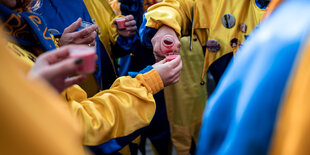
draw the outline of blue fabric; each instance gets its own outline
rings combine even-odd
[[[99,155],[103,155],[101,154],[108,155],[117,154],[117,152],[137,138],[145,129],[146,128],[142,128],[138,130],[137,130],[133,133],[127,136],[122,137],[114,139],[112,139],[109,141],[105,143],[98,146],[90,146],[88,147],[94,154]]]
[[[143,7],[142,5],[144,0],[119,0],[120,4],[121,2],[120,8],[122,15],[133,15],[136,21],[137,21],[137,25],[139,26],[140,24],[143,12]]]
[[[36,11],[41,14],[46,18],[49,28],[57,29],[58,31],[62,33],[66,27],[70,25],[80,17],[81,17],[83,21],[92,22],[88,12],[82,0],[68,0],[64,1],[58,0],[43,0],[42,7]],[[111,61],[103,45],[97,36],[96,41],[98,59],[97,63],[98,69],[95,74],[98,84],[102,86],[101,89],[108,89],[112,85],[115,80],[117,75],[114,71]],[[127,145],[133,140],[140,135],[143,129],[141,129],[127,136],[113,139],[101,145],[88,147],[96,154],[114,154],[122,148]],[[119,36],[117,40],[116,46],[112,48],[113,52],[125,53],[126,51],[131,50],[136,45],[136,41],[139,40],[137,36],[129,38]],[[123,69],[122,71],[125,76],[128,69]]]
[[[147,47],[152,47],[152,45],[151,40],[157,32],[157,29],[152,28],[148,27],[146,27],[147,19],[146,21],[145,14],[143,14],[143,20],[141,25],[139,29],[140,40],[142,44],[143,45]]]
[[[126,56],[121,57],[119,63],[120,66],[118,70],[119,71],[119,75],[122,76],[127,76],[128,74],[129,69],[131,61],[131,57],[130,55],[126,55]]]
[[[214,154],[223,155],[246,155],[267,154],[278,110],[282,100],[284,92],[293,69],[294,63],[300,51],[302,51],[310,29],[310,2],[303,0],[287,0],[272,14],[268,20],[263,22],[257,30],[248,39],[235,57],[234,62],[229,65],[213,95],[209,98],[203,117],[203,121],[198,146],[197,154],[202,155]]]
[[[261,9],[266,9],[270,1],[271,0],[255,0],[256,5]]]
[[[117,40],[117,44],[121,46],[121,48],[127,51],[133,51],[134,49],[134,47],[138,39],[138,35],[137,34],[133,37],[130,37],[130,38],[119,36]],[[126,76],[128,73],[130,66],[131,58],[132,57],[128,54],[120,58],[118,71],[120,76]],[[115,50],[117,50],[116,48]]]
[[[81,17],[83,21],[92,22],[87,10],[86,6],[84,4],[83,0],[64,0],[66,1],[58,0],[41,0],[42,5],[41,6],[36,12],[42,15],[47,22],[49,28],[57,29],[60,33],[62,33],[64,29],[70,25],[80,17]]]
[[[140,23],[138,22],[141,21],[142,11],[142,5],[141,0],[119,0],[120,4],[120,8],[122,15],[126,16],[129,15],[133,15],[137,23],[137,27],[139,27]],[[130,68],[131,60],[131,56],[129,55],[127,55],[120,58],[120,63],[119,72],[120,76],[123,76],[127,75]],[[124,48],[128,50],[134,51],[135,46],[138,39],[139,39],[138,35],[135,35],[135,36],[127,41],[131,44],[128,44],[126,47],[126,43],[121,43],[121,40],[123,39],[119,39],[122,36],[119,36],[119,37],[117,41],[119,45],[125,46],[122,48]]]
[[[83,0],[68,0],[64,1],[58,0],[43,0],[40,8],[36,12],[42,15],[46,21],[49,29],[55,29],[62,33],[63,33],[64,29],[70,25],[74,22],[80,17],[81,17],[83,21],[92,22],[91,18],[85,5],[84,4]],[[96,78],[98,84],[102,90],[110,88],[113,83],[118,75],[118,73],[115,73],[112,63],[109,56],[106,51],[103,45],[100,41],[98,37],[96,39],[96,47],[98,58],[96,63],[98,68],[94,74]]]
[[[139,72],[128,72],[128,75],[132,77],[133,78],[137,76],[139,74],[143,74],[148,72],[152,70],[154,68],[152,66],[148,66]]]
[[[121,59],[121,61],[126,62],[130,61],[130,65],[128,69],[130,71],[139,71],[145,67],[151,65],[155,63],[155,60],[152,49],[152,45],[150,44],[146,47],[142,42],[145,42],[140,40],[141,32],[146,32],[145,34],[150,31],[145,31],[141,29],[140,24],[142,23],[143,13],[143,4],[144,0],[119,0],[121,3],[121,10],[123,15],[127,15],[132,14],[137,22],[137,26],[139,28],[139,34],[135,36],[138,38],[135,43],[132,49],[133,56],[130,57],[126,57],[126,59]],[[146,127],[141,134],[141,143],[143,143],[146,138],[149,138],[152,143],[158,154],[168,154],[169,151],[171,151],[169,147],[171,143],[170,134],[169,121],[168,123],[166,108],[163,91],[161,91],[153,96],[156,102],[156,111],[154,116],[149,126]],[[150,41],[157,31],[156,29],[153,29],[152,33],[150,33],[154,35],[148,37],[150,43]],[[145,149],[143,144],[139,146],[141,152],[145,154]],[[129,75],[133,77],[137,75],[137,72],[130,72]],[[132,152],[133,154],[136,150],[132,151],[134,147],[130,147]],[[149,70],[152,70],[151,66],[149,66]],[[149,71],[147,69],[141,73]],[[133,143],[128,146],[134,145]]]
[[[17,42],[19,44],[25,48],[29,50],[33,47],[38,47],[38,46],[42,48],[43,52],[55,49],[56,48],[51,36],[50,35],[47,31],[47,26],[43,18],[39,15],[30,11],[31,10],[22,10],[19,12],[15,12],[5,6],[1,4],[0,5],[0,20],[7,24],[3,24],[7,31]],[[37,55],[39,54],[37,53],[33,53]],[[31,52],[33,52],[32,49]]]

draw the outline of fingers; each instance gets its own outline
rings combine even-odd
[[[175,68],[179,73],[182,69],[183,67],[182,61],[179,63],[178,64]]]
[[[176,58],[169,62],[166,62],[169,64],[174,68],[178,66],[180,64],[182,64],[181,58],[179,54]]]
[[[78,44],[87,44],[87,45],[91,44],[95,42],[95,38],[97,37],[97,32],[94,31],[93,33],[88,36],[84,38],[80,39],[75,42]]]
[[[82,30],[74,33],[73,36],[75,38],[83,38],[90,35],[90,34],[94,34],[92,33],[96,31],[95,30],[99,27],[95,24]]]
[[[158,62],[156,63],[159,64],[163,64],[167,61],[164,59]]]
[[[132,26],[136,26],[136,21],[134,20],[129,21],[125,22],[125,26],[127,27]]]
[[[136,31],[127,31],[128,37],[131,37],[135,35],[136,33]]]
[[[127,32],[128,31],[131,31],[135,33],[137,29],[137,26],[132,26],[130,27],[126,27]]]
[[[64,83],[64,87],[65,87],[64,89],[69,87],[75,84],[78,84],[86,80],[87,78],[87,76],[85,75],[80,75],[72,77],[66,79]]]
[[[94,40],[93,42],[88,45],[95,47],[93,46],[96,46],[96,41]]]
[[[175,39],[175,43],[173,48],[175,52],[179,53],[179,51],[181,46],[181,42],[177,39]]]
[[[125,17],[126,21],[129,21],[134,20],[134,16],[132,15],[128,15]]]
[[[83,59],[81,58],[70,58],[52,65],[44,70],[42,74],[44,74],[41,76],[43,76],[47,79],[52,81],[54,79],[58,77],[66,77],[74,74],[77,73],[77,69],[83,64]]]
[[[114,19],[113,21],[114,22],[112,23],[117,25],[117,24],[116,20],[118,19]]]
[[[126,29],[124,30],[118,30],[119,35],[125,37],[131,37],[135,35],[136,33],[136,31],[127,31]]]
[[[161,52],[161,45],[160,41],[158,37],[154,37],[151,41],[153,46],[153,52],[156,59],[162,60],[164,57],[162,53]]]
[[[166,61],[165,57],[160,55],[157,53],[153,53],[156,61],[157,62],[164,60]]]
[[[73,23],[64,30],[64,33],[71,33],[78,29],[81,23],[82,19],[81,18],[77,18],[79,19]]]
[[[48,52],[43,55],[42,54],[43,58],[47,60],[48,64],[53,64],[63,60],[69,57],[70,54],[69,51],[70,46],[66,46],[68,47],[62,47],[56,50]]]

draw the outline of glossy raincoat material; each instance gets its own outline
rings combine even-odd
[[[150,41],[157,29],[164,25],[168,26],[174,29],[180,39],[185,36],[190,36],[187,42],[182,44],[189,49],[183,49],[179,52],[189,52],[192,50],[197,50],[197,47],[193,46],[194,40],[198,40],[201,46],[198,50],[202,50],[204,55],[201,61],[202,66],[198,67],[194,67],[194,62],[189,61],[187,65],[193,67],[198,74],[191,79],[179,78],[184,79],[178,83],[188,88],[193,88],[201,87],[201,84],[205,84],[205,79],[207,71],[212,64],[224,56],[236,52],[249,34],[251,33],[260,22],[265,12],[265,6],[258,7],[255,0],[198,0],[194,1],[190,0],[164,0],[164,1],[150,7],[144,16],[146,21],[140,30],[142,41],[147,45],[151,45]],[[180,94],[174,95],[175,98],[171,97],[177,92],[179,87],[175,87],[170,90],[168,96],[171,96],[168,102],[166,97],[166,105],[171,107],[166,109],[182,109],[171,115],[168,111],[168,116],[169,120],[174,120],[170,123],[172,134],[173,142],[179,154],[188,154],[192,142],[197,143],[197,136],[200,126],[194,124],[200,124],[201,119],[192,120],[187,118],[201,118],[202,112],[195,112],[195,106],[204,107],[207,94],[203,94],[197,97],[195,101],[202,101],[198,103],[193,103],[191,93]],[[208,40],[215,40],[221,47],[216,51],[212,51],[211,47],[207,47]],[[224,20],[226,15],[232,16],[233,21]],[[183,70],[182,74],[191,74],[192,69],[187,71]],[[236,46],[231,45],[231,40],[236,40]],[[232,22],[229,28],[224,22]],[[242,24],[246,26],[246,30],[241,29]],[[193,83],[188,81],[199,78]],[[180,135],[189,135],[186,139]],[[189,89],[188,92],[193,92],[193,89]],[[191,108],[194,111],[186,111]]]
[[[307,109],[309,109],[309,103],[307,87],[309,82],[308,73],[309,63],[310,9],[310,5],[309,1],[301,0],[286,0],[277,7],[252,35],[235,57],[234,61],[229,66],[213,95],[210,98],[205,109],[198,147],[197,154],[218,154],[222,155],[229,154],[247,155],[248,154],[309,154],[308,140],[309,134],[306,132],[309,126]]]
[[[84,125],[84,144],[89,145],[97,145],[108,141],[113,138],[126,136],[139,129],[145,126],[147,126],[152,119],[155,112],[155,107],[156,107],[153,95],[163,88],[163,83],[158,73],[154,70],[151,70],[144,74],[139,74],[135,77],[137,78],[125,77],[120,78],[115,81],[113,86],[115,89],[112,88],[103,92],[98,93],[89,99],[85,91],[78,86],[74,86],[65,90],[64,95],[76,117],[80,118]],[[24,60],[27,59],[32,59],[26,62],[30,65],[32,65],[31,61],[35,60],[32,54],[14,43],[9,45],[18,56]],[[137,118],[134,124],[130,121],[126,121],[122,116],[131,120]],[[138,111],[133,112],[134,109]],[[34,37],[40,37],[40,35]],[[130,111],[130,113],[126,112]]]

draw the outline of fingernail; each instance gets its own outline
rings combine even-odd
[[[76,59],[75,59],[74,63],[77,65],[81,64],[83,62],[83,58],[78,58]]]

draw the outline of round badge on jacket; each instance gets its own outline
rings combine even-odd
[[[233,15],[231,14],[225,14],[222,19],[222,22],[223,26],[229,29],[233,27],[234,27],[235,23],[235,19]]]

